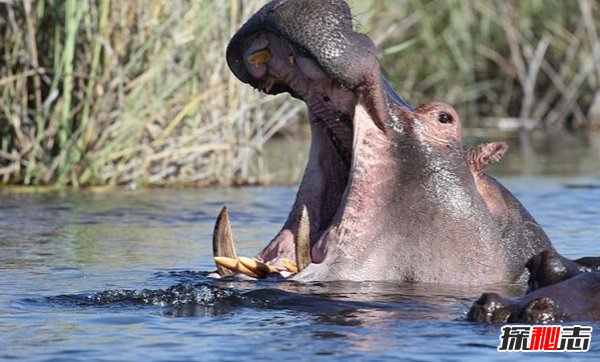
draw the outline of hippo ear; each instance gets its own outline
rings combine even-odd
[[[467,161],[472,172],[475,173],[482,173],[489,164],[500,160],[508,149],[508,145],[504,142],[493,142],[489,143],[483,143],[473,148],[467,148]]]
[[[496,293],[485,293],[475,302],[474,302],[468,314],[467,318],[472,321],[491,323],[506,323],[509,319],[511,315],[510,306],[507,305],[506,300]]]

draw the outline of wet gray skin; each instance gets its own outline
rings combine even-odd
[[[296,232],[301,209],[305,204],[310,221],[310,254],[313,262],[293,277],[298,280],[384,280],[474,284],[526,281],[524,264],[532,256],[552,246],[538,224],[508,190],[483,172],[488,163],[500,158],[504,150],[496,145],[486,146],[467,152],[462,145],[460,121],[454,110],[444,103],[429,103],[414,109],[401,99],[381,74],[374,44],[367,36],[353,31],[350,9],[344,1],[298,0],[272,1],[251,18],[233,37],[227,49],[227,63],[240,80],[269,94],[287,92],[306,103],[311,122],[312,138],[309,160],[290,214],[282,229],[256,258],[269,264],[279,266],[283,258],[295,260]]]
[[[600,257],[586,257],[571,261],[552,250],[547,250],[532,257],[526,265],[530,272],[528,293],[519,297],[503,297],[496,293],[484,293],[473,305],[468,314],[468,319],[479,322],[496,323],[518,322],[525,323],[550,323],[555,322],[600,320],[600,305],[597,298],[600,293]]]
[[[517,298],[503,297],[495,293],[484,293],[473,305],[468,315],[468,319],[476,322],[499,323],[546,323],[576,321],[595,321],[600,320],[600,305],[596,297],[600,294],[600,272],[580,273],[572,278],[550,286],[545,287]]]
[[[600,257],[585,257],[574,260],[571,260],[559,254],[554,250],[546,250],[534,256],[527,262],[526,267],[529,271],[528,292],[556,284],[574,277],[582,273],[600,271]]]

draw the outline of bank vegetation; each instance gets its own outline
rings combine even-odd
[[[162,0],[147,1],[0,0],[0,183],[34,185],[137,185],[243,183],[264,180],[264,143],[285,129],[300,129],[305,119],[304,105],[285,96],[265,96],[241,83],[229,71],[224,60],[224,49],[231,34],[265,2],[258,1]],[[509,119],[517,128],[536,129],[548,134],[576,131],[590,132],[600,129],[600,4],[591,0],[567,1],[460,1],[392,0],[386,1],[353,2],[357,28],[372,37],[379,48],[382,65],[399,92],[413,104],[434,99],[454,104],[467,127],[495,127]]]

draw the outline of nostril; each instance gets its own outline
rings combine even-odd
[[[447,113],[443,112],[438,115],[438,121],[441,123],[446,124],[453,123],[453,117]]]

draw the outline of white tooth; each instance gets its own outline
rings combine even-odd
[[[270,91],[275,84],[276,84],[277,80],[278,79],[271,75],[269,75],[265,83],[264,90],[266,93],[270,92]]]

